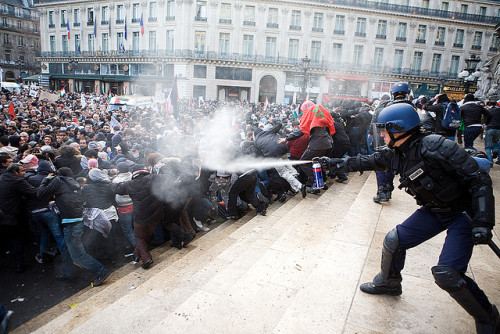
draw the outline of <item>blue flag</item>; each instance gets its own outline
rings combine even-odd
[[[125,24],[124,35],[124,39],[127,40],[127,19],[125,15]]]

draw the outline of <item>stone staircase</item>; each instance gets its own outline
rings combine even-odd
[[[373,203],[372,198],[376,191],[375,173],[366,173],[360,176],[352,174],[347,184],[334,184],[320,196],[309,195],[305,200],[296,195],[283,204],[273,204],[265,217],[248,215],[238,221],[227,221],[208,233],[196,238],[187,248],[180,251],[165,246],[153,250],[155,265],[146,272],[137,265],[130,264],[113,273],[104,286],[86,289],[16,329],[15,333],[269,333],[474,333],[474,322],[449,296],[434,284],[430,269],[437,261],[445,235],[441,235],[414,249],[408,251],[407,264],[403,273],[403,295],[398,297],[372,296],[361,293],[358,288],[359,284],[372,278],[379,270],[381,245],[386,232],[402,221],[417,208],[412,198],[401,191],[395,191],[390,204],[380,205]],[[489,296],[493,303],[500,304],[499,278],[500,262],[486,246],[477,246],[471,264],[470,273]],[[494,175],[500,180],[500,172]]]

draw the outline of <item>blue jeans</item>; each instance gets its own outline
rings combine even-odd
[[[466,128],[465,126],[464,137],[464,147],[467,148],[473,148],[473,143],[475,139],[479,136],[482,130],[482,126],[467,126]]]
[[[63,224],[64,230],[64,238],[70,254],[73,261],[85,269],[92,272],[97,276],[99,276],[106,270],[104,266],[98,261],[87,253],[82,243],[82,237],[84,230],[84,222],[79,222],[77,223],[67,224]]]
[[[493,163],[493,151],[498,151],[499,147],[498,143],[500,139],[500,130],[498,129],[487,129],[485,135],[485,150],[489,161]]]
[[[51,211],[47,211],[45,212],[35,213],[30,216],[32,223],[37,225],[40,229],[41,234],[40,239],[40,249],[39,256],[42,257],[44,251],[48,249],[50,238],[50,233],[52,233],[62,255],[62,274],[65,276],[73,276],[73,267],[71,257],[70,255],[64,239],[64,235],[60,224],[60,220],[58,215]]]
[[[119,218],[118,222],[124,234],[134,248],[136,247],[136,245],[133,227],[133,212],[128,213],[124,214],[117,212],[118,214],[118,218]]]

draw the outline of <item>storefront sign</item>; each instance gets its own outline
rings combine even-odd
[[[81,54],[85,57],[102,57],[113,56],[117,56],[121,55],[121,52],[117,51],[85,51]]]

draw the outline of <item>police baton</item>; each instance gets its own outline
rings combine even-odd
[[[500,248],[490,239],[488,243],[488,245],[499,258],[500,258]],[[464,210],[463,215],[469,223],[473,226],[473,221],[469,214],[465,211]]]

